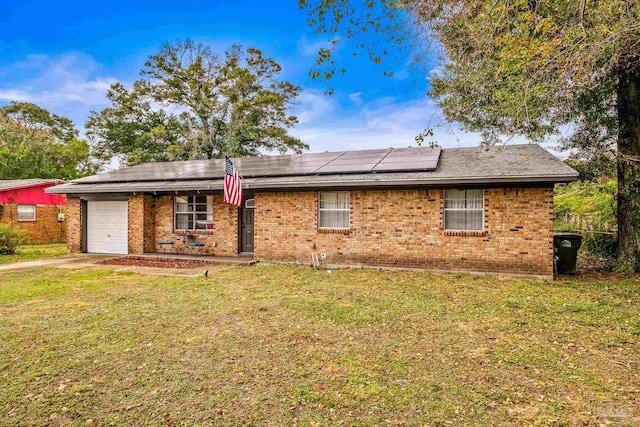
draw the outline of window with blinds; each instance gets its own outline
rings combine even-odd
[[[350,196],[349,192],[319,192],[318,217],[318,229],[349,229],[350,225]]]
[[[17,217],[18,221],[36,221],[36,205],[17,205]]]
[[[465,190],[451,189],[444,192],[444,229],[454,231],[482,231],[484,228],[484,190],[480,189],[471,189]]]

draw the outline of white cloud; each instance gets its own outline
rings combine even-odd
[[[339,39],[335,38],[330,40],[310,40],[304,35],[298,40],[298,52],[304,57],[312,57],[317,55],[320,49],[327,49],[332,47],[332,41],[336,41]],[[334,49],[335,47],[338,45],[334,45]]]
[[[56,113],[72,118],[80,128],[87,117],[90,110],[99,109],[108,105],[106,93],[110,86],[118,80],[112,77],[100,75],[100,66],[92,57],[85,54],[73,52],[58,56],[38,55],[31,55],[20,61],[0,70],[0,100],[5,102],[16,101],[32,102],[47,108]]]
[[[356,92],[348,95],[349,99],[355,104],[358,105],[362,105],[363,103],[362,99],[361,98],[362,92]]]
[[[337,109],[335,98],[326,95],[319,91],[311,90],[303,90],[298,97],[296,101],[296,104],[292,110],[292,113],[297,116],[300,125],[321,121]]]
[[[416,146],[415,137],[427,128],[433,128],[435,135],[434,139],[440,146],[447,147],[473,146],[479,144],[481,139],[478,134],[466,133],[454,127],[444,124],[437,105],[428,98],[400,103],[391,98],[383,98],[367,103],[363,103],[356,109],[342,110],[337,104],[330,115],[326,114],[318,119],[308,120],[296,127],[292,133],[310,145],[310,151],[314,152],[396,147]]]

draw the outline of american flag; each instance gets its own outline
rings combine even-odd
[[[233,164],[228,157],[225,157],[225,165],[224,188],[224,202],[240,207],[242,203],[242,184],[237,169]]]

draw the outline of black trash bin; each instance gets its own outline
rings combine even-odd
[[[556,268],[556,274],[576,274],[577,253],[581,245],[582,237],[580,234],[572,233],[554,233],[554,248]]]

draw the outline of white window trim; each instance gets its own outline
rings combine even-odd
[[[350,230],[350,191],[319,191],[317,195],[318,210],[317,215],[317,225],[319,230]],[[320,212],[322,211],[349,212],[348,219],[348,227],[322,227],[318,224],[320,224]],[[338,193],[347,194],[349,208],[343,209],[345,208],[337,209],[339,208],[334,209],[320,208],[321,193]]]
[[[16,216],[19,222],[32,222],[36,221],[37,217],[37,205],[33,204],[18,204],[16,208]],[[27,219],[21,219],[20,220],[18,211],[21,206],[26,206],[33,207],[33,218]]]
[[[212,231],[209,229],[200,229],[196,228],[196,214],[206,214],[211,217],[213,223],[213,196],[209,195],[175,195],[173,198],[173,227],[174,231]],[[198,196],[207,198],[207,212],[199,212],[195,211],[195,205],[204,205],[201,203],[193,203],[194,207],[194,211],[179,212],[176,207],[178,203],[177,200],[178,197],[186,198],[191,197],[198,197]],[[193,221],[194,228],[177,228],[177,215],[187,215],[191,213]]]
[[[485,191],[486,190],[482,189],[482,208],[446,208],[446,194],[447,188],[443,192],[443,230],[447,232],[484,232],[485,228]],[[450,229],[446,228],[446,211],[482,211],[482,225],[480,229]],[[451,190],[469,190],[467,189],[455,188]]]

